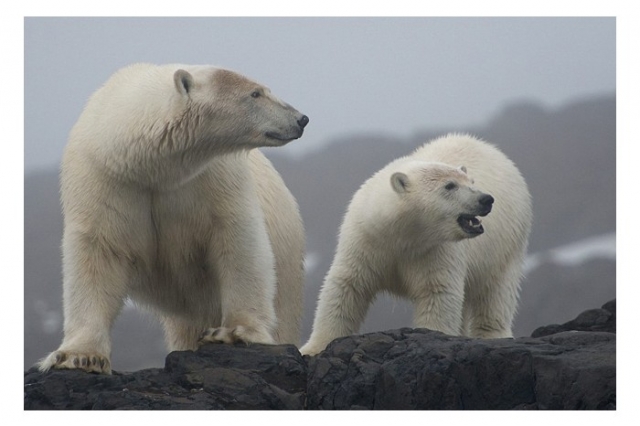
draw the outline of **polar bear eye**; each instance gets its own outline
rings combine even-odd
[[[251,95],[252,98],[257,98],[261,96],[261,94],[259,90],[256,90],[252,92]]]
[[[445,185],[445,189],[449,191],[456,189],[457,187],[456,183],[452,182],[449,182]]]

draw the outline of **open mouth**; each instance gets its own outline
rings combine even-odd
[[[481,222],[476,216],[468,214],[462,214],[458,217],[457,221],[462,230],[468,234],[474,236],[482,234],[484,231],[483,225],[482,227]]]

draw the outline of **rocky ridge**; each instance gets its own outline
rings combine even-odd
[[[482,340],[450,336],[429,330],[408,328],[344,337],[333,341],[325,351],[315,357],[302,356],[293,345],[206,345],[195,351],[172,352],[167,356],[164,369],[147,369],[134,372],[115,372],[110,376],[58,370],[43,374],[32,368],[24,374],[24,406],[25,410],[52,409],[164,409],[262,409],[312,410],[317,409],[475,409],[616,409],[616,303],[613,299],[600,308],[586,311],[565,324],[540,327],[528,338]]]

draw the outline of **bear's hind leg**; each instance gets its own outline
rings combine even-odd
[[[259,334],[261,330],[256,330],[239,324],[238,326],[231,328],[226,327],[210,328],[206,330],[199,336],[198,342],[199,346],[208,343],[220,343],[233,344],[237,342],[242,342],[248,344],[254,342],[273,344],[276,343],[269,334]]]
[[[192,321],[191,321],[169,316],[161,318],[164,330],[166,346],[171,351],[176,351],[193,350],[197,349],[199,336],[206,327]]]
[[[515,314],[521,277],[521,269],[518,263],[512,262],[503,273],[488,277],[484,277],[484,281],[474,283],[468,287],[468,296],[466,302],[470,311],[469,332],[470,337],[485,338],[512,338],[512,322]]]

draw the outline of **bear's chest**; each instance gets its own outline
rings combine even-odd
[[[148,211],[150,236],[146,245],[147,267],[147,275],[153,282],[174,285],[179,282],[195,284],[199,282],[211,282],[216,280],[219,260],[221,253],[227,253],[238,234],[238,227],[245,229],[245,215],[255,207],[251,205],[246,191],[240,191],[230,186],[228,177],[215,169],[171,191],[156,191],[151,193],[147,207]],[[235,186],[240,180],[234,179]]]
[[[155,194],[151,197],[150,215],[152,236],[152,254],[155,258],[157,265],[177,266],[181,264],[202,266],[206,259],[207,248],[210,244],[217,223],[214,205],[210,199],[201,196],[196,192],[186,189],[182,191],[175,191],[171,193]]]

